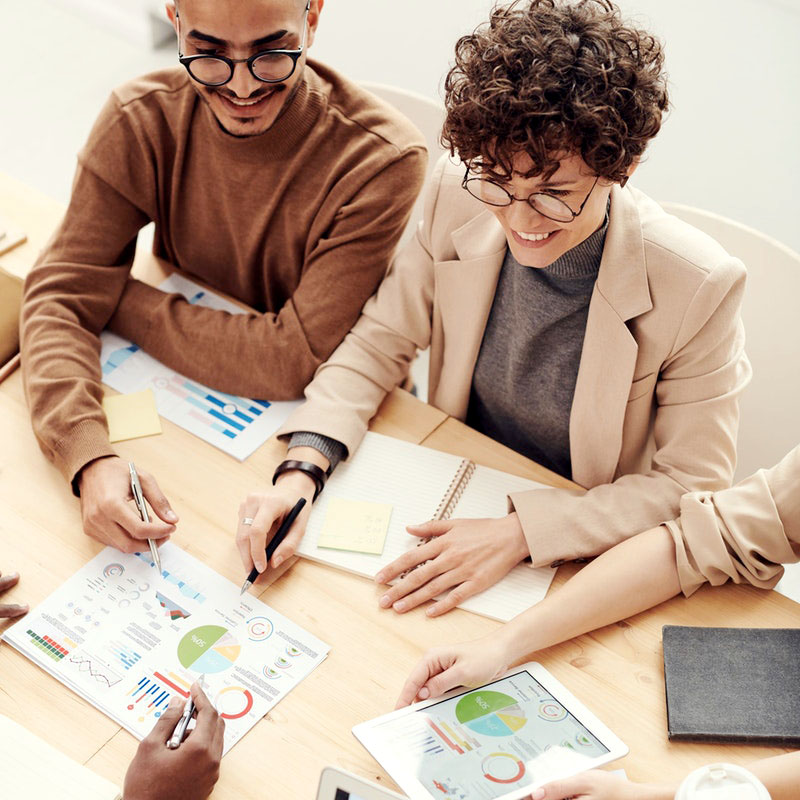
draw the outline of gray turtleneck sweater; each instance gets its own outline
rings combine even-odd
[[[564,476],[571,478],[569,421],[591,296],[599,269],[608,223],[608,215],[604,225],[588,238],[546,268],[520,266],[508,249],[502,268],[474,373],[466,422],[470,426]],[[312,446],[326,455],[334,467],[345,454],[345,447],[337,441],[313,433],[297,432],[291,437],[290,446]]]

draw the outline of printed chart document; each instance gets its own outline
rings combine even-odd
[[[3,636],[11,645],[139,738],[146,736],[175,694],[185,699],[192,682],[205,673],[205,691],[226,722],[224,753],[325,658],[330,647],[253,596],[239,596],[239,587],[169,542],[160,548],[163,573],[157,574],[149,554],[126,555],[108,546]]]
[[[507,494],[548,487],[534,481],[482,466],[456,456],[368,431],[355,454],[346,462],[339,464],[313,508],[298,554],[367,577],[372,577],[383,567],[423,541],[407,533],[404,527],[437,518],[497,518],[508,514]],[[460,608],[502,621],[507,621],[544,598],[555,574],[549,567],[535,569],[520,563],[498,583],[461,603]],[[366,502],[392,505],[385,542],[380,552],[350,552],[325,545],[332,514],[340,527],[346,519],[343,507],[357,508]],[[360,514],[352,513],[353,525],[362,527]]]
[[[159,414],[239,460],[244,460],[276,431],[300,401],[272,402],[229,395],[209,388],[170,369],[144,352],[139,346],[108,331],[101,333],[101,353],[102,379],[105,384],[122,393],[138,392],[149,388],[153,391]],[[182,276],[172,275],[157,287],[164,292],[181,294],[191,303],[231,313],[244,313],[242,308]]]

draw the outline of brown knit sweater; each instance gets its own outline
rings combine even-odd
[[[137,343],[172,368],[225,392],[278,400],[299,397],[314,371],[342,340],[384,274],[423,179],[426,161],[423,137],[405,118],[326,67],[309,61],[300,89],[284,115],[264,135],[243,139],[225,134],[179,67],[154,73],[116,89],[103,109],[79,158],[72,197],[64,220],[27,279],[21,325],[24,379],[34,430],[44,452],[70,481],[88,461],[113,453],[101,404],[99,333],[106,326]],[[189,273],[254,308],[254,313],[235,315],[195,306],[128,277],[138,230],[151,220],[155,222],[154,252]]]

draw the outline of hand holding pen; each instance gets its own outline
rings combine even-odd
[[[167,745],[183,715],[184,705],[179,697],[175,697],[149,734],[141,743],[125,777],[123,796],[148,799],[179,797],[183,800],[206,800],[219,776],[219,767],[222,754],[225,724],[197,682],[191,688],[191,698],[196,710],[196,725],[177,749],[171,749]]]

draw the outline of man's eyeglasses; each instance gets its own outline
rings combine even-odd
[[[461,186],[469,193],[486,204],[497,207],[509,206],[516,200],[520,202],[526,202],[542,216],[557,222],[571,222],[581,213],[598,181],[598,175],[577,211],[573,211],[564,201],[553,195],[542,192],[533,193],[526,198],[517,198],[502,185],[487,178],[479,177],[470,177],[470,170],[468,166]]]
[[[236,63],[245,63],[253,77],[262,82],[269,83],[278,83],[286,80],[294,73],[299,59],[304,51],[307,29],[306,24],[310,6],[310,0],[307,1],[303,18],[303,32],[299,49],[277,49],[258,52],[246,59],[233,59],[220,55],[208,55],[204,54],[185,56],[179,51],[179,61],[187,70],[192,78],[203,85],[216,87],[227,84],[233,77]]]

